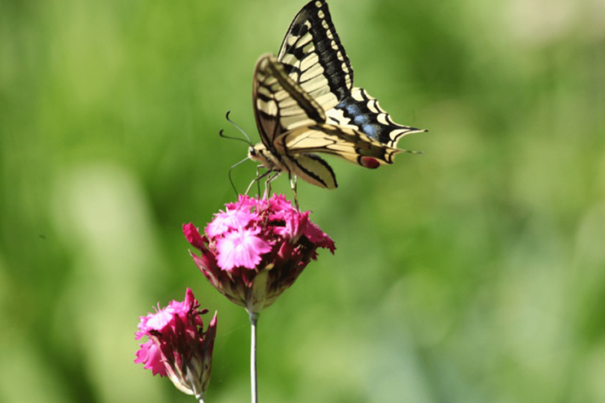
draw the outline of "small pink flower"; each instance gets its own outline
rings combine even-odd
[[[203,323],[200,315],[208,312],[204,310],[198,310],[199,304],[189,287],[186,292],[185,301],[181,302],[172,300],[166,308],[158,308],[157,312],[140,318],[139,329],[134,335],[137,340],[144,336],[149,337],[148,341],[140,345],[140,349],[136,353],[135,363],[143,363],[145,369],[151,369],[153,375],[168,376],[176,387],[184,393],[194,395],[198,398],[203,398],[210,379],[213,346],[216,333],[216,312],[205,333],[203,329]]]
[[[252,198],[248,196],[240,196],[238,202],[226,204],[226,211],[216,214],[214,220],[207,225],[205,234],[200,234],[197,228],[191,223],[183,225],[183,231],[190,244],[201,252],[201,256],[191,253],[195,263],[215,288],[232,301],[245,308],[251,313],[258,313],[272,304],[283,291],[291,286],[311,260],[316,259],[318,248],[327,248],[333,253],[335,249],[333,241],[314,224],[309,220],[309,212],[300,213],[284,196],[275,195],[270,199]]]

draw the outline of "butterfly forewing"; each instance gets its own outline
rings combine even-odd
[[[258,127],[264,144],[271,150],[275,138],[279,134],[300,126],[325,121],[325,114],[322,108],[287,75],[282,64],[278,62],[273,55],[265,55],[258,61],[255,74],[253,94],[254,108]]]
[[[300,85],[302,89],[306,92],[326,110],[331,109],[348,96],[353,84],[353,69],[332,22],[328,6],[323,0],[312,1],[302,8],[292,22],[284,38],[278,57],[290,77]]]

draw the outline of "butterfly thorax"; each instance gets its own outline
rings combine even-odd
[[[280,171],[284,170],[283,164],[277,156],[269,150],[267,148],[264,144],[260,143],[250,147],[248,154],[248,158],[254,161],[258,162],[265,168],[271,171]]]

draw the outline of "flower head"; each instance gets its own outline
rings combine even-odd
[[[282,195],[275,195],[268,200],[241,195],[236,203],[226,204],[226,210],[219,212],[207,226],[203,234],[191,223],[182,225],[187,240],[202,254],[191,254],[197,266],[215,288],[232,301],[245,308],[251,313],[258,313],[272,304],[283,291],[291,286],[310,261],[317,258],[317,248],[327,248],[333,253],[335,249],[333,241],[314,224],[309,220],[309,211],[301,213]]]
[[[153,375],[168,376],[176,387],[184,393],[194,395],[199,398],[204,396],[210,379],[213,346],[216,333],[216,312],[205,333],[203,329],[203,323],[200,315],[209,312],[205,310],[198,310],[199,304],[188,287],[184,302],[173,301],[165,308],[158,308],[157,312],[141,317],[135,337],[137,340],[144,336],[149,337],[148,341],[140,345],[140,349],[136,353],[135,363],[143,363],[145,369],[151,369]]]

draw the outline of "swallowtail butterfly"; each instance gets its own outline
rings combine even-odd
[[[338,187],[332,167],[315,153],[332,154],[367,168],[376,168],[384,164],[392,164],[395,155],[404,151],[396,148],[398,139],[410,133],[426,131],[395,123],[391,118],[364,89],[353,86],[353,69],[333,25],[327,3],[323,0],[312,0],[300,10],[288,29],[277,57],[270,54],[263,55],[257,63],[254,75],[253,100],[256,121],[262,142],[250,147],[248,157],[264,166],[268,171],[257,179],[268,176],[270,181],[282,172],[289,172],[291,184],[296,196],[296,177],[300,178],[312,184],[325,188],[332,189]]]

